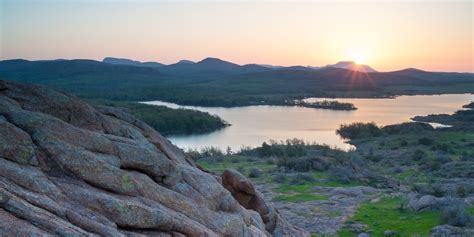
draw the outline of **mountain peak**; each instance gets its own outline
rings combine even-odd
[[[211,69],[221,70],[226,69],[226,70],[234,68],[238,68],[240,66],[237,64],[233,63],[216,58],[208,57],[196,63],[196,65],[203,66],[206,68]]]
[[[196,63],[190,60],[181,60],[176,63],[177,64],[193,64]]]
[[[208,57],[198,62],[199,63],[227,63],[232,64],[232,63],[222,60],[218,58],[210,57]]]
[[[104,63],[106,63],[118,65],[127,65],[131,66],[148,67],[159,67],[163,66],[163,64],[156,62],[142,62],[125,58],[106,57],[101,61]]]
[[[427,72],[425,71],[420,69],[414,68],[406,68],[399,71],[412,72]]]
[[[354,71],[371,73],[372,72],[377,72],[376,70],[369,66],[364,64],[357,64],[356,62],[352,61],[341,61],[335,64],[329,65],[328,65],[325,67],[340,68]]]
[[[101,61],[105,63],[116,64],[133,65],[140,64],[140,62],[138,61],[133,60],[124,58],[108,57],[106,57]]]

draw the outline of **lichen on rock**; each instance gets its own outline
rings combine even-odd
[[[225,177],[223,186],[214,175],[197,168],[195,162],[149,126],[121,109],[100,106],[94,107],[73,96],[43,87],[4,81],[0,82],[0,236],[47,235],[70,236],[141,236],[145,235],[170,236],[310,236],[307,232],[294,228],[281,218],[275,209],[267,205],[249,181],[243,181],[237,172],[232,175],[240,177],[237,186],[229,185]],[[235,193],[245,191],[255,202],[243,199]]]

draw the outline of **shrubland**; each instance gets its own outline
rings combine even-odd
[[[413,122],[384,126],[379,126],[374,123],[356,123],[341,126],[337,132],[357,149],[345,151],[323,145],[307,143],[298,139],[291,139],[284,141],[269,141],[256,148],[246,148],[230,153],[222,151],[213,153],[219,155],[213,156],[205,150],[192,155],[198,159],[198,163],[217,173],[228,168],[235,168],[252,178],[257,183],[270,186],[275,194],[273,198],[275,202],[303,204],[331,200],[331,196],[317,190],[329,187],[346,189],[350,192],[350,188],[359,186],[376,188],[382,194],[382,198],[362,202],[352,217],[348,219],[346,224],[357,223],[367,225],[367,230],[376,236],[394,232],[398,236],[408,236],[413,235],[428,236],[430,229],[438,225],[446,224],[466,228],[473,224],[473,207],[466,203],[474,197],[474,134],[470,122],[471,112],[454,113],[449,120],[456,121],[453,127],[435,129],[427,123]],[[436,200],[429,208],[420,210],[410,209],[406,200],[414,196],[416,201],[421,198]],[[344,227],[339,231],[339,236],[357,236],[353,229]]]
[[[205,112],[187,109],[174,109],[163,106],[150,105],[132,102],[122,102],[103,100],[92,100],[91,102],[97,105],[103,105],[122,108],[126,110],[164,135],[172,135],[195,134],[212,132],[230,125],[219,117]]]

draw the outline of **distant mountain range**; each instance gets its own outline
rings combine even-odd
[[[237,70],[240,72],[244,71],[248,72],[263,71],[267,69],[295,68],[316,70],[326,68],[340,68],[355,71],[371,73],[378,72],[368,65],[358,64],[352,61],[342,61],[335,64],[332,64],[320,67],[312,66],[290,66],[292,67],[277,66],[266,64],[247,64],[243,66],[216,58],[208,57],[197,63],[189,60],[181,60],[174,64],[167,65],[157,62],[143,62],[122,58],[107,57],[102,60],[102,62],[116,65],[124,65],[146,67],[162,67],[167,66],[166,70],[193,70],[191,71],[199,70],[211,70],[222,71]],[[238,70],[241,66],[243,70]]]
[[[251,64],[241,65],[215,58],[207,58],[198,62],[183,60],[168,66],[157,62],[141,62],[128,59],[112,58],[108,57],[101,61],[77,59],[73,60],[52,60],[30,61],[21,59],[0,61],[0,79],[43,84],[86,98],[134,101],[161,100],[188,105],[213,106],[236,106],[262,104],[285,104],[285,101],[309,97],[382,97],[411,94],[470,93],[474,93],[474,73],[429,72],[411,68],[390,72],[378,72],[369,66],[346,61],[320,67],[302,66],[291,66],[287,67],[268,65]]]
[[[145,67],[161,67],[165,65],[157,62],[142,62],[129,59],[121,58],[120,58],[107,57],[103,59],[102,62],[111,64],[120,65],[138,66]]]

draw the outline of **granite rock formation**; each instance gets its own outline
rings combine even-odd
[[[94,107],[73,96],[43,87],[4,81],[0,81],[0,236],[7,236],[94,236],[294,236],[310,236],[307,232],[295,228],[282,219],[276,210],[266,204],[250,182],[233,170],[230,184],[226,174],[221,178],[200,169],[195,162],[157,132],[122,109],[107,107]],[[241,197],[240,192],[246,193],[254,202]]]

